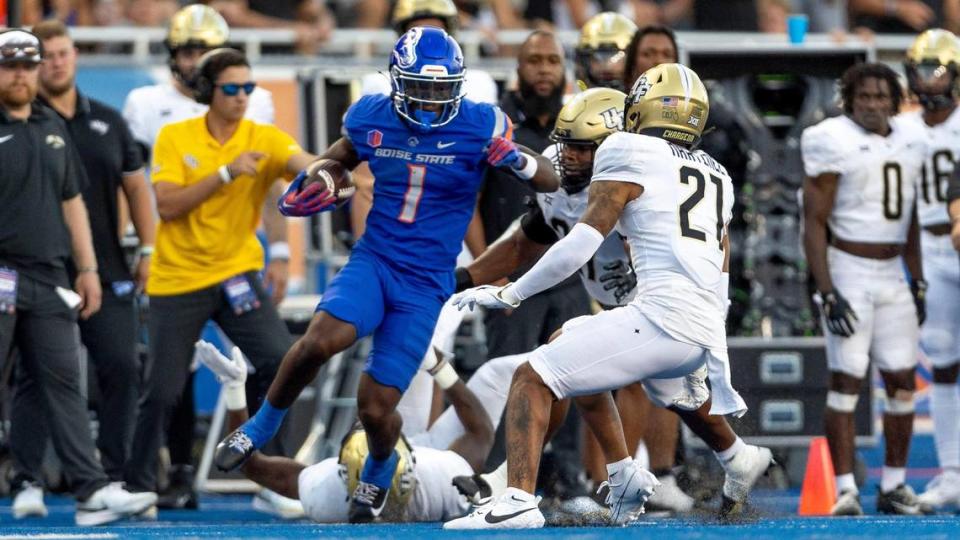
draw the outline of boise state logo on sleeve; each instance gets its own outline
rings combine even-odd
[[[393,51],[400,68],[408,68],[413,66],[417,61],[417,53],[416,48],[422,35],[422,28],[418,27],[414,27],[403,36],[401,45],[398,50]]]

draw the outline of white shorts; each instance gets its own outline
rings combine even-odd
[[[562,335],[551,343],[541,346],[531,354],[530,364],[558,399],[598,393],[621,388],[633,383],[653,379],[665,379],[682,378],[702,367],[706,361],[706,350],[698,346],[677,341],[652,323],[635,305],[631,304],[594,315],[575,318],[564,324]]]
[[[922,235],[922,250],[924,275],[928,284],[926,299],[927,318],[920,330],[921,344],[924,353],[935,367],[947,367],[960,361],[960,260],[952,245],[949,235],[936,236],[923,230]]]
[[[894,372],[914,368],[917,363],[919,332],[915,305],[906,279],[902,258],[898,257],[885,260],[871,259],[855,256],[835,248],[828,247],[828,262],[834,286],[849,302],[858,319],[854,324],[855,332],[851,337],[846,338],[830,333],[822,319],[829,369],[834,372],[842,372],[858,378],[866,377],[871,357],[880,371]]]
[[[710,390],[706,382],[708,373],[707,366],[703,366],[684,377],[665,379],[647,379],[641,382],[649,400],[655,405],[662,408],[675,407],[684,410],[693,411],[699,409],[710,397]]]

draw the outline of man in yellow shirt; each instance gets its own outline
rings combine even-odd
[[[133,448],[125,478],[131,489],[147,491],[156,489],[157,454],[170,413],[182,393],[188,375],[194,345],[206,320],[211,319],[245,352],[256,369],[257,389],[256,409],[293,340],[262,285],[258,273],[263,267],[264,253],[255,233],[271,183],[280,176],[290,178],[316,158],[304,152],[291,136],[274,127],[243,118],[254,86],[248,61],[242,53],[233,49],[216,49],[204,55],[198,67],[196,101],[211,106],[205,115],[164,126],[155,143],[152,176],[160,219],[156,237],[156,245],[146,289],[150,299],[149,335],[151,366],[147,374],[145,397],[141,404]]]

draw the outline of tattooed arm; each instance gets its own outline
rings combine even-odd
[[[643,188],[638,184],[614,181],[598,181],[590,184],[587,210],[580,221],[565,237],[548,250],[536,265],[515,283],[507,286],[500,295],[504,301],[517,304],[522,300],[549,288],[567,278],[588,262],[615,225],[626,205],[631,201],[641,195]]]

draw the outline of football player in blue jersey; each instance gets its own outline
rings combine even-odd
[[[394,449],[403,422],[395,408],[424,357],[442,304],[453,293],[455,264],[486,167],[507,169],[538,191],[555,191],[560,183],[549,160],[511,142],[512,126],[506,115],[495,106],[472,102],[461,95],[464,72],[462,52],[456,41],[440,28],[414,27],[399,38],[389,61],[392,95],[367,95],[351,106],[344,118],[343,136],[320,157],[335,160],[350,170],[366,160],[375,178],[373,206],[367,219],[366,231],[354,248],[348,263],[331,282],[305,335],[287,353],[259,412],[218,445],[215,464],[223,470],[233,470],[274,435],[286,411],[306,385],[313,381],[324,361],[366,335],[373,335],[373,346],[358,387],[358,411],[371,449],[350,505],[350,522],[372,521],[383,509],[398,459]],[[302,188],[306,173],[299,174],[278,204],[285,215],[302,216],[334,208],[337,199],[318,182]]]

